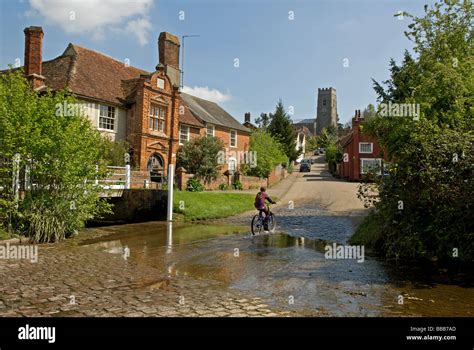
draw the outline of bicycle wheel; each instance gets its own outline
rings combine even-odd
[[[269,232],[274,233],[276,228],[276,219],[273,213],[270,213],[267,220],[268,230]]]
[[[251,229],[252,235],[259,234],[263,228],[263,225],[260,219],[260,217],[259,215],[255,215],[252,220]]]

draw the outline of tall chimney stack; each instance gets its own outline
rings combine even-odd
[[[180,42],[177,36],[167,32],[161,32],[158,40],[159,62],[157,69],[161,66],[164,66],[165,72],[170,79],[173,86],[178,87],[180,86],[181,74],[179,64],[180,46]]]
[[[160,33],[158,44],[159,48],[159,63],[171,66],[179,70],[179,62],[180,42],[178,38],[174,35],[170,33],[166,32]]]
[[[251,115],[248,111],[247,113],[245,113],[244,117],[245,119],[246,124],[247,122],[250,123]]]
[[[24,29],[25,36],[25,40],[24,67],[26,77],[32,82],[33,88],[37,88],[43,86],[45,78],[42,74],[42,49],[43,31],[41,27],[31,26]]]

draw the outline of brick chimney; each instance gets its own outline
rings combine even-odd
[[[179,88],[181,84],[181,72],[179,66],[180,42],[177,36],[167,32],[162,32],[159,36],[158,43],[159,59],[159,63],[155,69],[164,69],[165,72],[170,79],[172,86],[176,88]]]
[[[166,32],[161,32],[159,38],[158,42],[159,54],[159,63],[171,66],[179,70],[179,63],[180,43],[178,37],[170,33]]]
[[[250,123],[251,115],[248,111],[244,116],[245,120],[246,123]]]
[[[40,87],[44,85],[45,78],[42,74],[42,47],[43,31],[41,27],[31,26],[24,29],[25,37],[25,47],[24,68],[26,77],[30,80],[32,84],[35,89]]]

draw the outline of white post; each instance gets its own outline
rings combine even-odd
[[[126,189],[130,189],[131,185],[131,169],[130,164],[126,164],[125,168],[126,168],[125,190]]]
[[[19,196],[20,180],[20,154],[16,153],[13,157],[13,165],[12,163],[13,168],[12,185],[13,195],[15,203],[15,207],[18,209]]]
[[[96,171],[95,184],[97,187],[99,184],[98,174],[99,172],[99,166],[100,165],[96,164],[95,169]]]
[[[167,217],[167,221],[172,221],[173,205],[173,185],[174,175],[173,166],[171,163],[168,168],[168,200]]]
[[[30,173],[31,159],[27,159],[25,167],[25,174],[24,178],[25,184],[25,190],[31,190]]]

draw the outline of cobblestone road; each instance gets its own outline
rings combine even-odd
[[[205,317],[220,316],[284,316],[291,314],[287,311],[272,310],[259,298],[254,298],[222,290],[218,283],[209,280],[203,281],[184,276],[169,278],[151,267],[137,266],[118,256],[76,245],[77,241],[53,245],[40,246],[38,263],[33,263],[28,260],[0,260],[0,316],[128,316],[132,317],[149,316],[183,316],[190,317],[201,316]],[[86,233],[81,238],[90,238]]]

